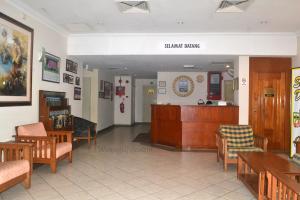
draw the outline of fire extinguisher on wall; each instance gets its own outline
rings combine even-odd
[[[123,113],[124,113],[125,109],[125,106],[123,102],[121,102],[120,105],[120,112]]]

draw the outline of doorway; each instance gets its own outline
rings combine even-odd
[[[234,102],[234,93],[233,84],[233,80],[224,80],[224,100],[228,102]]]
[[[154,86],[143,86],[143,122],[151,122],[151,104],[155,104],[156,102],[157,96],[156,87]]]
[[[250,58],[250,95],[249,118],[249,123],[252,125],[254,133],[268,138],[268,149],[278,151],[288,152],[290,144],[290,93],[291,71],[291,58]]]

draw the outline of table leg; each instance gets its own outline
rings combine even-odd
[[[258,200],[262,200],[264,199],[265,191],[265,174],[264,172],[260,172],[259,174],[258,185]]]

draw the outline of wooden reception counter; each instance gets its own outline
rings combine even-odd
[[[216,149],[216,137],[215,135],[218,130],[220,124],[238,124],[239,106],[213,106],[209,105],[193,106],[165,105],[152,105],[151,128],[151,136],[152,144],[157,144],[170,146],[182,149]]]

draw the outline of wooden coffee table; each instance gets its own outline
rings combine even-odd
[[[300,167],[293,163],[275,154],[268,152],[249,152],[247,153],[238,153],[238,160],[237,175],[238,179],[242,181],[249,190],[256,196],[258,200],[264,199],[265,195],[265,183],[266,177],[265,173],[266,171],[266,167],[270,166],[275,169],[282,173],[292,176],[300,176]]]

